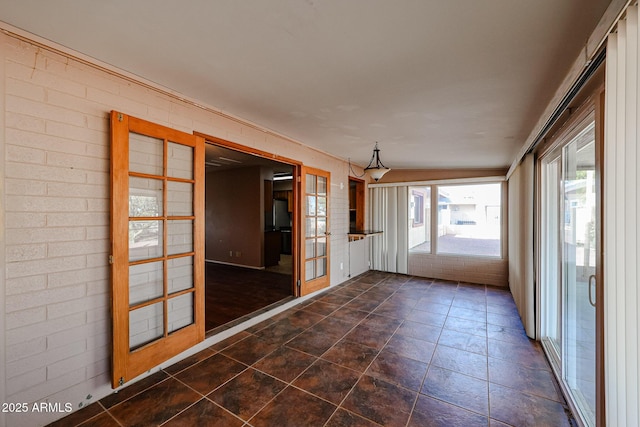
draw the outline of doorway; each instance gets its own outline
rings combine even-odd
[[[208,142],[205,149],[205,326],[208,335],[232,326],[284,302],[294,297],[295,257],[293,233],[295,221],[294,215],[295,165],[277,161]]]
[[[600,269],[599,224],[600,191],[597,181],[597,160],[596,116],[595,109],[591,107],[578,117],[559,138],[555,148],[544,154],[540,161],[541,193],[540,265],[541,303],[541,336],[543,345],[559,380],[576,414],[585,426],[596,426],[596,415],[598,406],[597,381],[600,363],[597,359],[597,333],[598,326],[596,284]]]

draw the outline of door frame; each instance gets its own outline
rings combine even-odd
[[[542,308],[541,290],[542,286],[540,282],[542,267],[541,263],[542,255],[542,222],[543,218],[542,205],[543,190],[540,186],[542,179],[544,159],[562,146],[571,136],[575,129],[589,114],[593,113],[595,122],[595,176],[596,198],[596,220],[595,237],[597,250],[596,255],[596,270],[595,345],[595,381],[596,387],[595,418],[595,426],[604,425],[605,420],[604,357],[604,309],[603,256],[602,237],[603,199],[604,133],[604,85],[598,85],[586,98],[580,107],[570,112],[569,116],[543,146],[537,151],[536,168],[536,248],[536,274],[538,285],[538,290],[536,295],[538,311]],[[556,373],[556,367],[552,363],[552,368],[565,397],[570,395],[562,380],[562,370]],[[537,334],[543,345],[544,350],[550,360],[554,358],[541,336],[542,327],[538,322],[537,329]],[[566,398],[574,414],[578,412],[572,399]],[[536,316],[541,322],[543,317],[539,311]]]

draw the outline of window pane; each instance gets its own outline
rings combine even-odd
[[[306,239],[305,246],[305,255],[306,259],[311,259],[316,257],[316,239],[311,238],[313,239]]]
[[[163,150],[164,140],[134,133],[130,133],[129,146],[129,170],[132,172],[137,172],[161,176],[163,175]]]
[[[168,289],[169,294],[184,290],[193,288],[194,284],[193,274],[194,266],[193,267],[194,262],[193,257],[189,256],[189,257],[174,258],[167,261]]]
[[[170,142],[168,143],[167,166],[167,176],[176,178],[191,179],[193,178],[193,148],[188,146],[187,146]]]
[[[317,235],[320,236],[325,235],[326,233],[326,218],[317,217]]]
[[[193,220],[171,220],[167,222],[167,251],[168,255],[172,255],[191,252],[193,251]]]
[[[168,332],[171,333],[194,323],[194,306],[193,293],[189,293],[173,298],[168,301]]]
[[[167,184],[167,216],[193,216],[193,184],[180,182],[168,181]]]
[[[316,260],[316,277],[321,277],[325,276],[327,272],[326,267],[326,258],[320,258]]]
[[[327,255],[326,250],[327,243],[326,242],[326,238],[318,238],[317,241],[317,256],[325,256]]]
[[[314,237],[317,235],[316,230],[316,220],[315,216],[310,218],[306,218],[305,235],[305,237]]]
[[[310,260],[305,262],[305,280],[310,280],[315,278],[315,260]]]
[[[306,187],[305,192],[309,194],[315,194],[316,192],[316,176],[311,174],[306,174]]]
[[[501,257],[501,183],[494,184],[479,184],[438,187],[438,234],[437,249],[439,253]]]
[[[325,197],[318,197],[317,200],[317,215],[320,216],[326,216],[327,214],[327,198]]]
[[[317,179],[317,194],[320,195],[326,195],[327,193],[327,179],[326,177],[318,176]]]
[[[316,196],[307,196],[306,199],[306,215],[309,216],[313,216],[317,215],[316,208]]]
[[[129,217],[157,217],[162,215],[163,197],[163,181],[155,179],[151,179],[135,177],[129,177]]]
[[[155,262],[129,266],[129,305],[132,306],[139,303],[163,296],[164,292],[163,287],[163,261]]]
[[[159,302],[148,306],[133,310],[129,313],[129,348],[133,350],[143,345],[151,342],[163,336],[164,325],[163,318],[163,303]]]
[[[162,240],[163,236],[162,221],[129,221],[129,261],[133,261],[142,260],[160,257],[163,255],[163,247]]]
[[[409,248],[410,252],[418,252],[427,253],[431,252],[431,187],[409,187],[409,204],[408,211],[409,215],[408,228]]]

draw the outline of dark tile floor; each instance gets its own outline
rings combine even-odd
[[[575,422],[561,395],[539,344],[525,337],[511,294],[503,289],[375,272],[369,272],[238,334],[59,421],[56,425],[109,426],[325,426],[329,427],[346,426],[570,426]]]

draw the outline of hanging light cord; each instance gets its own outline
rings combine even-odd
[[[348,162],[349,170],[350,174],[358,178],[361,178],[365,176],[366,175],[366,171],[359,175],[353,170],[352,165],[350,161],[350,158],[348,158]]]

